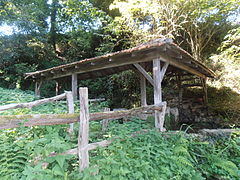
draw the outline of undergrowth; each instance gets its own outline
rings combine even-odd
[[[219,139],[209,142],[192,136],[184,132],[177,132],[159,133],[153,129],[153,123],[150,119],[146,121],[141,120],[134,117],[131,121],[124,122],[120,120],[112,120],[106,133],[101,131],[101,125],[100,121],[94,121],[90,123],[90,142],[95,142],[107,139],[113,139],[113,143],[108,148],[100,148],[90,151],[90,167],[80,174],[79,169],[77,156],[67,155],[48,156],[53,152],[58,153],[77,147],[77,133],[79,124],[75,122],[75,133],[71,136],[67,133],[69,125],[22,127],[16,129],[0,130],[0,174],[1,180],[59,180],[96,179],[100,180],[125,179],[155,179],[159,180],[172,179],[187,180],[191,179],[195,180],[210,179],[240,179],[240,139],[239,134],[232,135],[231,138]],[[39,112],[47,113],[58,112],[66,112],[62,104],[55,104],[50,103],[43,108],[26,111],[26,113]],[[20,96],[16,96],[19,102],[28,101],[32,101],[33,96],[29,94],[29,99],[25,99],[25,95],[21,101]],[[91,111],[97,111],[107,104],[99,104],[101,105],[91,107]],[[3,97],[7,100],[3,104],[8,101],[8,97]],[[1,100],[4,98],[0,95]]]

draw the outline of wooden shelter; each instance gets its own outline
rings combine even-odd
[[[44,70],[28,73],[26,73],[26,78],[32,78],[36,83],[35,94],[40,95],[40,87],[43,81],[47,80],[56,79],[68,76],[72,76],[72,91],[75,98],[77,94],[77,86],[79,80],[92,79],[117,73],[131,69],[139,72],[140,76],[141,98],[141,103],[143,107],[147,104],[146,95],[146,79],[153,85],[154,91],[154,105],[162,103],[162,92],[161,83],[166,73],[182,71],[188,74],[194,75],[201,78],[205,94],[205,99],[207,102],[207,97],[206,80],[208,77],[212,78],[216,75],[212,71],[203,64],[197,61],[188,53],[175,44],[174,44],[172,40],[167,38],[163,38],[161,39],[157,39],[147,43],[145,43],[133,48],[105,55],[58,66]],[[155,126],[161,130],[163,127],[162,120],[163,118],[161,112],[155,111]]]

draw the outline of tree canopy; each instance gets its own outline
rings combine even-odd
[[[225,36],[230,37],[238,30],[239,24],[234,21],[239,18],[240,6],[240,2],[236,0],[171,0],[167,1],[163,0],[105,0],[101,1],[97,0],[6,0],[0,0],[0,26],[9,25],[14,29],[13,34],[8,36],[4,35],[0,36],[0,52],[1,56],[0,61],[1,86],[6,87],[19,87],[23,89],[31,88],[23,77],[23,73],[47,68],[62,64],[71,62],[128,48],[149,40],[161,37],[168,37],[173,38],[176,43],[193,55],[194,58],[212,67],[217,67],[216,64],[222,63],[223,54],[226,56],[224,52],[228,51],[233,59],[237,62],[234,50],[225,47]],[[118,83],[123,81],[114,75],[111,80],[112,85],[106,85],[108,92],[113,90],[115,86],[130,86],[124,83],[120,85]],[[49,90],[54,93],[54,84],[50,84]],[[215,70],[221,74],[225,74],[225,70],[221,69]],[[233,69],[237,69],[236,63],[230,63]],[[123,76],[127,78],[125,82],[132,81],[128,76]],[[239,47],[239,44],[233,46]],[[224,65],[225,69],[229,68]]]

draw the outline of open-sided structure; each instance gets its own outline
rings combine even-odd
[[[46,80],[56,79],[68,76],[72,76],[72,92],[75,97],[77,93],[78,80],[92,79],[109,75],[131,69],[139,72],[140,76],[141,98],[141,103],[143,107],[147,104],[146,97],[146,79],[153,85],[154,91],[154,104],[162,103],[162,92],[161,83],[165,74],[175,72],[184,71],[185,73],[194,75],[198,77],[202,80],[205,94],[205,100],[207,100],[206,79],[209,77],[214,77],[214,74],[211,70],[201,63],[197,61],[188,53],[173,43],[172,39],[164,38],[151,41],[152,42],[145,43],[133,48],[93,58],[82,60],[68,64],[62,65],[44,70],[28,73],[26,73],[26,78],[31,78],[36,82],[35,91],[39,96],[41,83]],[[155,114],[155,125],[162,130],[163,126],[161,119],[163,119],[162,114],[156,111]],[[151,71],[152,76],[147,72]]]

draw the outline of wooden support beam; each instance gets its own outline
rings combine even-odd
[[[35,96],[41,97],[40,96],[40,90],[42,83],[42,81],[36,81],[35,84]]]
[[[70,114],[74,114],[74,101],[72,92],[65,92],[66,94],[67,103],[68,109],[68,113]],[[74,130],[74,123],[72,123],[70,124],[69,133],[72,134],[73,134]]]
[[[140,77],[140,81],[141,95],[141,106],[147,106],[147,102],[146,87],[146,79],[145,78],[141,73]]]
[[[154,86],[154,82],[153,79],[146,71],[140,64],[136,63],[134,64],[133,64],[145,78]]]
[[[153,71],[154,89],[154,104],[157,104],[162,103],[162,93],[161,82],[162,76],[161,78],[162,73],[161,72],[161,68],[160,59],[154,59],[153,62]],[[163,128],[164,120],[162,115],[161,112],[157,111],[155,111],[155,127],[161,131],[165,130]]]
[[[77,85],[78,86],[77,74],[72,74],[72,92],[74,100],[77,100],[77,95],[78,93],[77,94],[78,89]]]
[[[89,118],[90,120],[89,114],[88,95],[88,89],[86,88],[80,88],[79,90],[80,108],[80,121],[79,128],[78,143],[78,147],[79,165],[79,169],[81,173],[85,168],[87,168],[89,165],[89,156],[88,152],[89,136]]]
[[[169,65],[169,62],[165,62],[163,68],[162,66],[161,75],[161,83],[163,79],[167,69]]]
[[[203,84],[197,83],[193,83],[195,84],[182,84],[183,89],[184,88],[191,87],[203,87]]]
[[[166,55],[160,54],[159,53],[159,58],[160,56],[161,61],[165,62],[169,62],[169,64],[176,67],[186,71],[190,73],[198,76],[204,78],[206,78],[206,76],[200,72],[180,62],[175,60],[172,58]]]
[[[204,102],[206,106],[208,103],[208,98],[207,87],[207,83],[206,85],[207,78],[201,78],[202,85],[203,89],[204,97],[203,95],[204,98]]]
[[[132,55],[124,55],[124,57],[119,57],[115,56],[114,58],[103,58],[99,60],[98,59],[96,64],[94,60],[91,62],[95,63],[95,65],[91,65],[91,63],[87,61],[81,64],[79,64],[79,66],[76,70],[75,66],[77,65],[72,66],[71,68],[69,67],[66,72],[56,73],[55,75],[47,76],[46,75],[45,80],[55,79],[72,75],[74,73],[80,74],[82,73],[91,72],[104,69],[117,67],[126,65],[130,65],[135,63],[151,61],[151,59],[158,57],[155,51],[150,51],[145,53],[129,59],[129,57]],[[30,74],[33,75],[35,74],[27,73],[26,74],[26,78],[29,77]]]
[[[59,83],[56,79],[55,84],[55,95],[57,96],[59,93]]]
[[[182,80],[182,75],[179,73],[178,72],[176,78],[177,86],[179,91],[178,98],[178,109],[180,110],[180,114],[181,113],[183,102],[183,89],[182,82],[181,78]],[[181,115],[180,116],[181,118]]]

